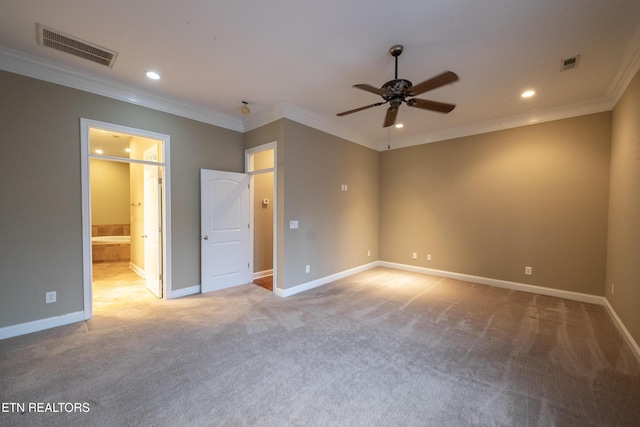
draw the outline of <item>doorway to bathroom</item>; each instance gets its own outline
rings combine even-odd
[[[83,238],[84,290],[85,318],[90,318],[94,310],[105,311],[116,309],[119,304],[130,304],[137,301],[170,297],[170,258],[167,253],[170,232],[168,154],[169,136],[111,124],[82,119],[83,199]]]

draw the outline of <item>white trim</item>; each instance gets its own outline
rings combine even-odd
[[[129,266],[129,268],[142,278],[144,279],[146,276],[144,269],[143,269],[134,263],[130,261]]]
[[[201,285],[195,285],[190,287],[177,289],[171,291],[170,299],[180,298],[183,297],[201,293]]]
[[[375,140],[371,139],[340,125],[335,121],[330,121],[298,106],[287,102],[282,102],[277,104],[267,107],[243,119],[244,132],[247,132],[276,121],[283,118],[287,118],[296,122],[344,139],[357,144],[376,150],[378,150],[379,143]]]
[[[349,141],[379,151],[386,150],[387,142],[369,138],[342,125],[336,119],[332,120],[287,102],[282,102],[262,109],[243,119],[221,113],[202,106],[179,100],[162,97],[134,86],[125,84],[61,66],[53,62],[2,47],[0,47],[0,69],[96,94],[202,122],[239,132],[247,132],[281,119],[286,118]],[[489,120],[454,128],[393,141],[392,149],[400,148],[491,132],[611,110],[615,105],[637,71],[640,67],[640,30],[638,30],[630,42],[625,62],[610,87],[606,98],[583,104],[571,105],[543,111]]]
[[[613,101],[614,106],[617,103],[631,82],[631,81],[640,69],[640,26],[639,26],[633,36],[628,46],[627,54],[624,55],[624,62],[615,78],[611,84],[608,92],[609,96]]]
[[[85,320],[85,315],[83,311],[70,313],[59,316],[42,319],[5,327],[0,329],[0,340],[1,340],[27,334],[65,325],[73,323],[80,322]]]
[[[640,347],[634,339],[607,299],[605,297],[604,302],[604,306],[608,312],[619,331],[628,345],[639,363],[640,363]]]
[[[162,261],[163,275],[163,299],[172,299],[171,236],[171,185],[170,162],[170,136],[164,134],[88,119],[80,118],[81,144],[81,175],[82,209],[83,257],[84,320],[90,319],[93,313],[92,286],[91,222],[89,164],[90,157],[89,148],[89,129],[96,128],[164,141],[162,147],[162,158],[164,162],[157,165],[163,168],[162,176],[163,180],[162,191],[162,237],[163,257]]]
[[[273,239],[273,246],[272,250],[273,256],[272,264],[273,286],[273,293],[277,295],[279,290],[277,283],[278,272],[277,268],[278,264],[278,183],[278,173],[277,169],[278,161],[278,156],[277,141],[273,141],[245,150],[245,172],[252,175],[250,210],[250,222],[252,226],[252,233],[254,232],[254,198],[253,171],[249,170],[254,168],[252,162],[253,160],[252,155],[262,151],[273,150],[274,154],[272,170],[264,170],[256,171],[257,174],[262,173],[273,172],[273,198],[272,202],[273,212],[273,223],[272,227]],[[253,258],[253,241],[254,239],[252,234],[251,242],[251,253]],[[253,262],[250,264],[253,266]]]
[[[50,61],[23,53],[0,47],[0,69],[87,92],[104,96],[114,99],[168,113],[236,131],[243,132],[242,119],[214,111],[205,107],[184,101],[162,97],[134,86],[110,80],[80,71],[65,67]]]
[[[536,124],[586,115],[612,110],[615,104],[609,100],[598,101],[580,104],[519,115],[510,116],[471,124],[464,126],[419,135],[412,137],[400,139],[395,139],[391,141],[391,149],[396,149],[457,138],[504,130]],[[376,148],[379,151],[387,150],[387,142],[385,141]]]
[[[267,269],[269,270],[265,270],[258,272],[254,272],[253,274],[253,278],[254,280],[260,278],[269,276],[273,275],[273,269]]]
[[[293,295],[321,286],[364,271],[371,269],[380,265],[379,262],[373,262],[368,264],[367,264],[350,269],[327,276],[286,289],[274,288],[276,295],[283,297],[287,297]]]
[[[610,317],[628,345],[635,358],[640,362],[640,347],[608,301],[605,297],[549,288],[526,284],[463,274],[440,270],[383,261],[376,261],[371,263],[286,289],[277,289],[275,294],[284,298],[349,276],[376,267],[384,267],[447,278],[513,290],[561,298],[581,302],[604,306]]]
[[[431,275],[491,286],[519,291],[544,295],[599,305],[604,305],[605,297],[575,292],[562,290],[502,280],[470,275],[409,265],[383,261],[379,261],[379,266]]]

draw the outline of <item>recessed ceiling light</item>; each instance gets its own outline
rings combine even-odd
[[[99,154],[103,154],[103,150],[99,149],[97,149],[96,148],[95,153]]]
[[[401,123],[399,123],[394,126],[397,128],[402,128],[405,126]]]
[[[527,98],[531,97],[535,95],[535,91],[531,90],[527,90],[521,94],[521,97],[526,98]]]
[[[154,80],[158,80],[160,79],[160,75],[157,73],[153,71],[148,71],[146,74],[147,77]]]
[[[131,149],[129,148],[125,148],[125,152],[130,153],[131,151]]]

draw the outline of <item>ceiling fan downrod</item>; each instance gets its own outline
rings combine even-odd
[[[403,46],[401,45],[394,45],[394,46],[390,48],[390,53],[395,59],[395,78],[397,81],[398,77],[398,58],[403,51]]]

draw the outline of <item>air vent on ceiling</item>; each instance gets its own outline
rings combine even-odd
[[[561,71],[564,71],[576,68],[578,64],[578,61],[580,56],[578,55],[570,58],[564,59],[561,62]]]
[[[108,67],[112,67],[117,56],[117,52],[113,51],[92,43],[90,43],[40,24],[36,24],[37,30],[37,36],[38,44],[45,46],[88,60]]]

